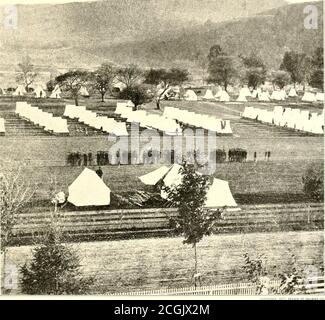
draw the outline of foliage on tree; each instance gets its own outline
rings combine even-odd
[[[28,56],[23,57],[22,61],[18,65],[19,70],[16,79],[17,82],[23,84],[27,92],[29,91],[29,87],[35,80],[38,74],[35,71],[34,65],[32,63],[31,57],[27,55]]]
[[[5,251],[8,245],[10,245],[12,239],[13,231],[14,226],[19,222],[20,218],[20,213],[25,210],[27,204],[34,194],[32,188],[25,183],[22,178],[20,169],[15,170],[2,170],[2,173],[0,173],[0,207],[1,229],[1,252]]]
[[[55,78],[55,83],[59,85],[62,91],[68,92],[75,101],[75,105],[78,106],[78,101],[80,89],[88,84],[89,80],[89,73],[86,71],[78,70],[74,70],[60,75]]]
[[[149,97],[146,90],[143,86],[137,85],[139,86],[127,87],[125,89],[120,92],[119,98],[125,100],[130,100],[134,103],[136,111],[137,107],[138,106],[147,102],[148,102],[149,98]]]
[[[50,80],[46,83],[46,87],[49,92],[52,92],[55,88],[55,81],[56,80],[52,79]]]
[[[311,62],[311,71],[309,79],[309,84],[314,87],[320,89],[324,92],[324,60],[323,47],[318,47],[315,51],[312,57]]]
[[[91,74],[92,84],[93,88],[99,92],[101,96],[102,102],[104,102],[104,98],[106,93],[111,91],[114,79],[115,79],[116,73],[113,66],[111,65],[112,64],[104,63],[95,71]]]
[[[289,51],[284,54],[283,60],[280,66],[280,70],[283,70],[288,72],[290,76],[291,80],[291,81],[294,85],[294,86],[298,83],[305,83],[308,77],[308,73],[310,69],[310,58],[304,53],[299,53],[295,51]]]
[[[167,194],[167,200],[175,205],[178,210],[178,216],[170,221],[176,232],[184,237],[183,243],[192,245],[194,247],[195,259],[195,274],[197,274],[197,244],[201,241],[203,237],[211,234],[215,224],[221,217],[221,210],[209,210],[204,207],[207,197],[207,192],[210,185],[210,181],[209,177],[201,174],[196,171],[195,166],[184,161],[179,173],[182,175],[182,182],[178,185],[174,185],[170,187],[163,187],[164,192]]]
[[[116,73],[116,79],[126,86],[126,88],[138,86],[141,81],[143,77],[143,73],[141,69],[136,65],[134,64],[130,64],[130,65],[118,69]]]
[[[276,86],[282,89],[290,82],[290,76],[286,71],[280,70],[276,70],[278,71],[272,71],[271,74],[271,80],[274,86]]]
[[[304,279],[302,270],[297,267],[296,257],[292,254],[289,262],[288,260],[287,272],[276,272],[277,276],[270,275],[270,269],[276,270],[276,266],[271,266],[267,267],[266,263],[266,259],[263,254],[254,259],[250,257],[246,252],[244,255],[244,262],[243,271],[247,274],[248,281],[256,285],[256,294],[260,295],[261,294],[266,291],[269,294],[297,294],[305,292],[305,288],[301,284],[303,279]],[[268,287],[271,280],[280,280],[279,286],[271,288]]]
[[[222,85],[227,92],[228,85],[232,84],[238,75],[238,68],[235,58],[223,52],[219,45],[214,46],[210,49],[210,53],[208,57],[209,60],[208,65],[208,72],[209,76],[206,82],[215,84]]]
[[[6,259],[7,247],[12,243],[13,235],[13,229],[21,220],[20,214],[24,212],[30,199],[33,197],[33,189],[24,182],[22,178],[20,169],[17,170],[5,168],[1,168],[0,173],[0,208],[1,230],[1,238],[0,245],[2,258],[2,262],[1,271],[2,269],[1,280],[3,277],[6,264]],[[1,285],[3,284],[2,280]]]
[[[169,70],[163,69],[151,69],[145,73],[145,79],[144,83],[152,85],[155,87],[155,97],[156,101],[157,109],[160,109],[160,102],[168,91],[171,85],[180,85],[188,80],[189,72],[186,70],[175,68]]]
[[[261,58],[253,54],[249,56],[245,57],[241,57],[243,62],[244,70],[244,75],[243,79],[247,84],[249,87],[253,87],[255,89],[260,85],[264,84],[266,77],[267,74],[266,67],[263,62]]]
[[[93,278],[83,278],[80,269],[80,260],[76,252],[72,248],[65,244],[61,243],[61,232],[57,224],[52,222],[48,229],[48,231],[41,244],[34,249],[32,258],[30,262],[24,264],[21,268],[21,283],[22,293],[33,295],[54,295],[85,294],[89,291],[89,287],[93,282]]]
[[[305,193],[305,194],[316,200],[323,200],[324,196],[324,170],[323,166],[318,167],[312,166],[310,166],[307,170],[302,178],[303,185],[303,189]]]

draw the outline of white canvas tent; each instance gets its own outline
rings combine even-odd
[[[296,97],[297,96],[297,92],[296,92],[295,88],[292,87],[289,92],[288,95],[288,97]]]
[[[237,207],[237,204],[232,195],[229,185],[230,184],[226,181],[214,178],[212,184],[207,193],[207,200],[205,204],[206,207]]]
[[[198,98],[196,94],[193,90],[187,90],[184,96],[184,99],[187,101],[197,101],[198,99]]]
[[[316,95],[316,100],[319,101],[323,102],[324,100],[324,93],[320,93],[319,91]]]
[[[3,118],[0,118],[0,134],[4,134],[5,132],[5,122]]]
[[[273,100],[281,101],[285,100],[285,96],[284,96],[282,91],[274,90],[276,91],[273,91],[270,98]]]
[[[89,97],[89,93],[86,87],[84,87],[84,86],[80,88],[79,93],[80,95],[85,97]]]
[[[205,207],[237,207],[237,203],[235,201],[233,197],[227,181],[222,180],[214,178],[212,183],[207,193],[207,199]],[[181,165],[175,164],[168,168],[169,167],[164,166],[150,173],[139,178],[142,182],[148,185],[155,185],[162,180],[165,186],[171,187],[179,185],[182,181],[182,174],[180,173]],[[161,189],[161,196],[163,199],[167,199],[167,194]]]
[[[203,99],[209,100],[213,100],[214,98],[214,96],[211,90],[212,89],[207,89],[207,90],[204,96],[203,95]]]
[[[302,98],[302,101],[307,102],[315,102],[316,100],[316,95],[313,93],[309,92],[305,92]]]
[[[224,90],[223,89],[220,95],[219,100],[219,101],[224,102],[229,102],[230,100],[229,94]]]
[[[34,92],[36,96],[36,98],[46,98],[46,93],[44,89],[43,90],[42,86],[37,86],[34,90]]]
[[[267,91],[263,91],[263,93],[262,91],[260,95],[259,93],[258,99],[259,97],[259,101],[266,101],[264,102],[270,101],[270,97],[268,92]]]
[[[13,96],[22,96],[26,94],[27,94],[27,93],[23,85],[19,85],[16,89],[13,94]]]
[[[244,95],[239,95],[236,101],[239,102],[247,102],[246,96]]]
[[[61,97],[61,92],[62,94],[60,87],[57,85],[56,85],[50,96],[50,98],[56,99],[60,99]]]
[[[110,196],[111,190],[95,172],[87,168],[85,168],[82,172],[76,179],[69,187],[69,193],[68,202],[69,202],[78,207],[87,206],[104,206],[110,204]]]
[[[252,96],[252,94],[246,85],[245,87],[241,88],[240,93],[239,91],[239,96],[250,97]]]

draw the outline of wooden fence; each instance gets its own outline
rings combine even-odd
[[[199,296],[229,296],[234,295],[253,296],[258,295],[257,285],[252,283],[235,283],[233,284],[226,284],[211,286],[205,286],[181,288],[167,288],[158,290],[154,290],[120,293],[115,293],[110,295],[145,296],[172,296],[179,295],[186,296],[190,295]],[[308,283],[302,283],[296,287],[296,294],[304,294],[323,295],[325,294],[324,283],[324,276],[309,279]],[[261,295],[271,295],[276,293],[280,286],[281,282],[280,280],[272,280],[269,284],[267,291]]]

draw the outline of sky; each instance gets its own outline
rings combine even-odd
[[[38,4],[43,3],[47,4],[48,3],[55,4],[59,3],[76,2],[83,2],[98,1],[96,0],[0,0],[0,5],[21,4]],[[313,1],[303,0],[286,0],[291,3],[304,2],[311,2]]]

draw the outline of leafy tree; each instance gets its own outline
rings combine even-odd
[[[304,83],[307,78],[308,72],[310,68],[310,60],[308,56],[304,53],[299,53],[295,51],[289,51],[284,54],[283,60],[280,66],[280,70],[282,70],[287,71],[290,75],[291,80],[295,87],[297,83]]]
[[[281,90],[282,89],[290,82],[290,76],[286,71],[279,70],[271,72],[271,80],[274,86],[278,86]]]
[[[33,251],[33,256],[31,262],[23,265],[20,270],[22,275],[21,282],[22,291],[24,294],[47,295],[82,294],[87,293],[91,284],[94,282],[92,278],[86,279],[82,277],[80,270],[80,261],[76,252],[70,246],[61,243],[61,234],[59,224],[53,221],[49,227],[48,231],[41,244],[36,247]]]
[[[185,237],[183,243],[192,245],[194,249],[195,267],[195,275],[197,275],[197,244],[201,241],[204,236],[210,235],[216,222],[221,216],[221,210],[212,211],[205,208],[206,197],[208,189],[210,185],[210,180],[208,176],[202,175],[195,171],[195,166],[187,163],[184,161],[180,170],[180,174],[182,175],[182,183],[178,185],[170,187],[163,187],[163,189],[167,195],[167,200],[169,201],[178,208],[178,215],[176,219],[171,219],[171,223],[177,233]]]
[[[314,87],[324,90],[324,60],[323,49],[322,47],[318,47],[315,51],[312,57],[311,62],[311,69],[312,69],[309,80],[309,84]]]
[[[322,200],[324,195],[324,170],[322,166],[318,168],[314,166],[310,166],[302,178],[303,186],[304,193],[313,198],[317,200]]]
[[[208,58],[209,63],[210,62],[215,61],[219,56],[223,54],[223,51],[220,45],[214,45],[210,48]]]
[[[55,89],[55,80],[53,79],[51,80],[49,80],[46,84],[47,89],[50,93],[51,92]]]
[[[226,91],[229,84],[232,84],[234,80],[238,75],[236,63],[235,59],[233,57],[222,52],[218,53],[218,50],[213,50],[213,55],[209,54],[209,58],[208,69],[209,76],[207,80],[208,83],[212,83],[222,85]]]
[[[126,88],[133,87],[137,86],[142,79],[143,77],[143,73],[141,69],[136,65],[132,64],[129,65],[118,69],[116,73],[116,79],[120,82],[126,86]]]
[[[5,170],[2,168],[0,175],[0,208],[1,230],[1,241],[0,243],[3,267],[0,269],[5,270],[7,248],[12,242],[13,230],[14,228],[20,220],[20,214],[25,210],[27,204],[34,194],[32,189],[22,179],[20,169],[16,170]]]
[[[155,97],[156,101],[157,109],[160,109],[160,102],[164,97],[171,85],[180,85],[185,82],[188,78],[189,74],[187,70],[177,69],[179,68],[174,68],[169,70],[163,69],[150,69],[145,75],[145,83],[155,86],[156,90]]]
[[[71,96],[74,100],[75,101],[75,105],[78,106],[78,101],[80,89],[86,85],[89,81],[89,74],[87,71],[77,70],[73,70],[75,71],[70,71],[61,75],[57,76],[55,79],[55,83],[59,85],[63,91],[69,92]]]
[[[147,93],[145,88],[142,86],[134,86],[132,87],[127,87],[119,94],[120,99],[129,100],[130,100],[134,103],[135,107],[135,110],[138,108],[136,107],[142,104],[145,103],[149,100],[149,97]]]
[[[17,82],[23,84],[27,92],[29,91],[29,87],[35,80],[38,74],[34,71],[34,66],[32,63],[30,56],[29,57],[28,55],[23,58],[21,63],[18,64],[19,71],[16,78]]]
[[[244,71],[244,81],[247,82],[248,86],[253,88],[256,89],[259,85],[264,84],[264,83],[266,79],[266,68],[261,58],[253,54],[249,55],[251,56],[245,57],[241,57],[242,59],[245,70]]]
[[[111,91],[113,82],[115,77],[116,76],[115,71],[112,65],[107,63],[103,63],[96,71],[92,73],[92,83],[94,88],[99,92],[101,96],[102,102],[104,102],[104,98],[106,93]]]

